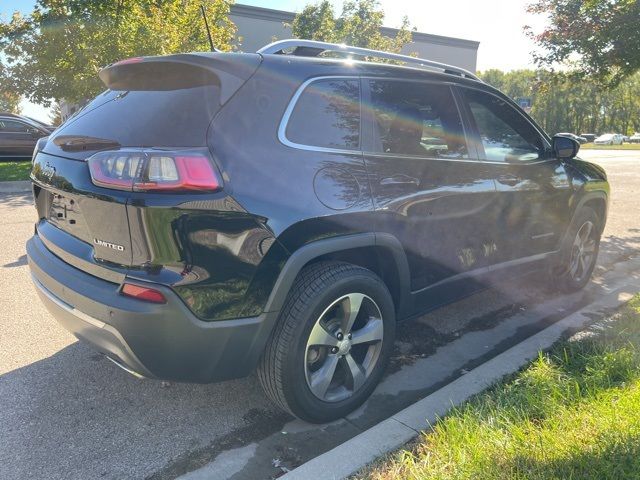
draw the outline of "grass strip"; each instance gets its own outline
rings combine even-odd
[[[31,161],[0,161],[0,181],[10,181],[29,180],[29,175],[32,167]]]
[[[358,474],[356,478],[379,480],[434,479],[538,479],[572,479],[615,480],[640,478],[640,295],[636,297],[614,315],[603,319],[588,330],[558,344],[523,370],[455,409],[404,450],[390,455]]]
[[[580,146],[581,150],[634,150],[640,150],[640,143],[628,144],[630,143],[619,145],[596,145],[592,143],[587,143],[589,144],[584,144]]]

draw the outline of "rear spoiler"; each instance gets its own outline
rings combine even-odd
[[[207,85],[215,85],[220,87],[220,101],[223,105],[251,76],[257,69],[262,60],[262,56],[257,54],[239,53],[191,53],[162,56],[142,57],[130,58],[110,65],[99,71],[99,77],[108,89],[120,91],[146,91],[171,90],[196,87]]]

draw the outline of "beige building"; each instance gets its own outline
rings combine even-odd
[[[240,50],[247,52],[254,52],[263,46],[273,41],[292,37],[291,29],[287,25],[293,21],[296,13],[238,4],[233,4],[231,8],[231,18],[237,27],[238,43]],[[418,32],[413,32],[413,41],[404,47],[402,53],[408,54],[415,53],[420,57],[453,65],[475,72],[479,42]],[[398,30],[391,28],[384,27],[381,32],[388,36],[395,36]]]

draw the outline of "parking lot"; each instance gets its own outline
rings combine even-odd
[[[584,292],[568,296],[558,296],[538,288],[535,277],[493,288],[426,315],[418,321],[400,327],[396,350],[389,373],[369,401],[351,416],[329,425],[313,426],[294,420],[268,404],[255,377],[212,385],[187,385],[135,379],[83,345],[57,325],[41,305],[31,284],[23,246],[33,231],[35,212],[28,194],[0,194],[0,224],[3,247],[0,251],[0,408],[0,478],[88,479],[93,478],[175,478],[184,474],[192,478],[273,478],[356,434],[593,299],[629,275],[640,272],[633,259],[640,254],[640,151],[583,151],[580,157],[600,163],[608,172],[612,190],[609,219],[604,234],[595,280]]]

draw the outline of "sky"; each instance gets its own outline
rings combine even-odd
[[[477,66],[480,71],[492,68],[507,70],[533,67],[531,53],[535,48],[533,42],[527,38],[523,30],[524,25],[530,25],[534,31],[539,31],[545,26],[545,19],[526,12],[526,6],[532,0],[378,0],[385,13],[385,27],[399,27],[405,14],[409,19],[411,25],[421,32],[480,41]],[[314,0],[243,0],[235,2],[256,6],[298,12]],[[29,14],[34,4],[34,0],[0,0],[0,16],[6,17],[15,10]],[[48,111],[40,106],[23,101],[23,114],[46,121],[48,120]],[[341,12],[342,0],[331,0],[337,13]]]

